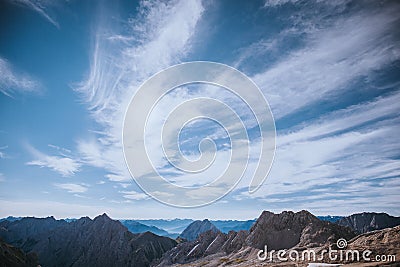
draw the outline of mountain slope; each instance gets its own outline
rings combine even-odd
[[[271,249],[277,250],[291,248],[295,246],[315,247],[340,238],[350,239],[356,235],[349,229],[345,227],[331,223],[327,221],[322,221],[307,211],[303,211],[295,213],[291,211],[285,211],[279,214],[275,214],[271,212],[264,211],[250,230],[249,235],[246,240],[246,244],[251,247],[261,249],[266,245]]]
[[[4,242],[0,239],[0,267],[34,267],[38,266],[37,256],[34,254],[27,254],[25,253],[20,249],[10,245]]]
[[[300,249],[308,247],[316,247],[336,242],[337,239],[342,238],[351,239],[356,235],[349,228],[331,223],[326,221],[322,221],[307,211],[296,212],[283,212],[279,214],[264,211],[251,228],[250,231],[231,231],[227,234],[210,230],[199,235],[196,240],[182,243],[163,255],[157,266],[167,266],[175,264],[181,264],[190,263],[200,259],[207,261],[208,259],[221,258],[230,255],[238,254],[242,257],[247,257],[249,253],[253,252],[259,249],[263,249],[266,244],[270,250],[288,249],[295,247]]]
[[[371,213],[363,212],[365,213],[354,214],[348,217],[344,217],[337,222],[337,224],[350,227],[350,228],[359,233],[364,233],[376,230],[380,230],[386,228],[394,227],[400,224],[400,217],[391,216],[385,213]]]
[[[112,220],[105,213],[92,220],[86,216],[80,219],[27,238],[22,246],[25,252],[34,252],[38,254],[40,265],[45,266],[149,266],[152,260],[161,257],[162,254],[176,245],[176,241],[165,237],[161,237],[148,232],[140,234],[134,234],[130,232],[120,222]],[[19,226],[14,224],[13,229],[19,229],[24,232],[24,225]],[[42,221],[36,221],[38,225]],[[9,230],[5,227],[5,231]]]
[[[200,234],[210,230],[214,232],[219,232],[219,231],[208,219],[204,219],[206,220],[200,221],[200,220],[192,222],[180,235],[180,237],[190,241],[195,240]]]

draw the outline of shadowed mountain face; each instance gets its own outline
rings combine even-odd
[[[180,234],[180,237],[190,241],[195,240],[200,234],[210,230],[210,231],[215,232],[219,232],[219,230],[207,219],[206,219],[202,221],[199,220],[192,223]]]
[[[25,253],[20,249],[10,245],[4,242],[0,239],[0,266],[3,267],[37,267],[38,263],[36,254],[32,253],[28,254]]]
[[[340,238],[350,239],[356,235],[346,227],[334,224],[327,221],[322,221],[307,211],[304,210],[296,213],[289,211],[285,211],[280,214],[276,214],[266,211],[264,211],[250,230],[249,236],[246,240],[247,245],[255,248],[262,249],[266,245],[271,249],[277,250],[291,248],[295,246],[304,247],[313,247],[322,245],[329,242],[334,242]]]
[[[380,230],[385,228],[394,227],[400,224],[400,217],[394,217],[389,215],[385,213],[369,213],[363,212],[365,213],[354,214],[348,217],[344,217],[337,222],[340,225],[347,226],[359,233],[364,233],[376,230]]]
[[[96,217],[93,221],[89,218],[85,217],[70,223],[58,222],[58,226],[36,234],[32,234],[25,229],[42,229],[36,225],[43,222],[39,220],[30,220],[31,225],[19,224],[23,220],[14,222],[8,225],[4,225],[1,230],[0,234],[8,243],[20,245],[25,252],[34,252],[38,255],[41,266],[149,266],[152,260],[161,257],[164,252],[169,250],[176,245],[175,241],[166,237],[161,237],[149,232],[138,234],[133,234],[126,229],[120,222],[111,220],[106,214]]]
[[[248,252],[257,249],[263,249],[266,244],[270,250],[288,249],[295,247],[299,248],[316,247],[336,242],[337,239],[344,238],[348,240],[356,235],[349,228],[331,223],[327,221],[322,221],[307,211],[296,212],[283,212],[279,214],[264,211],[251,228],[250,231],[242,231],[236,232],[232,231],[227,234],[210,230],[199,235],[199,237],[194,241],[182,243],[165,254],[159,262],[159,266],[166,266],[177,263],[186,263],[194,261],[204,257],[222,256],[231,254]]]

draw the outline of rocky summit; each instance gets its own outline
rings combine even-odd
[[[149,232],[138,234],[134,234],[128,231],[128,229],[119,222],[111,219],[105,214],[92,219],[85,217],[69,223],[59,222],[58,226],[52,227],[47,231],[43,230],[35,234],[30,235],[26,230],[27,225],[23,220],[10,223],[2,226],[0,234],[4,240],[12,245],[18,244],[26,253],[33,252],[37,254],[41,266],[149,266],[154,259],[161,257],[163,253],[171,249],[176,245],[176,241],[166,237],[161,237]],[[43,222],[40,220],[31,220],[28,229],[43,229],[36,225]]]
[[[198,220],[191,223],[180,235],[181,238],[191,241],[196,239],[200,234],[210,230],[211,231],[215,232],[219,232],[219,230],[207,219],[206,219],[202,221]]]
[[[175,264],[181,264],[194,262],[200,259],[206,261],[207,259],[222,258],[228,255],[240,255],[240,257],[247,257],[256,250],[261,249],[266,245],[272,250],[286,249],[297,247],[298,249],[310,247],[318,247],[333,242],[340,238],[352,239],[356,234],[349,228],[331,223],[332,222],[322,221],[307,211],[293,212],[283,212],[279,214],[275,214],[271,212],[264,211],[249,231],[230,232],[226,234],[219,232],[208,231],[202,234],[194,241],[182,243],[165,254],[158,263],[159,266],[169,266]]]

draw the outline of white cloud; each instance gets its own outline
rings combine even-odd
[[[87,103],[94,119],[100,126],[98,133],[91,140],[79,140],[78,149],[85,163],[94,166],[104,168],[110,173],[105,176],[114,182],[130,181],[130,175],[126,167],[122,150],[121,138],[123,117],[128,103],[137,87],[150,75],[174,63],[178,63],[188,52],[191,46],[191,39],[195,33],[197,24],[204,10],[200,1],[187,1],[155,2],[143,1],[140,5],[137,18],[129,21],[125,26],[129,29],[128,33],[121,34],[110,22],[103,19],[112,17],[111,14],[104,16],[95,33],[95,43],[90,72],[86,80],[80,83],[75,89]],[[131,36],[135,36],[134,40]]]
[[[120,193],[122,193],[124,198],[132,200],[140,200],[149,199],[149,196],[147,194],[134,191],[120,191]]]
[[[271,208],[282,209],[289,206],[293,209],[309,209],[320,214],[325,212],[341,214],[358,210],[371,210],[374,206],[375,210],[399,210],[392,207],[393,200],[398,198],[400,167],[396,158],[400,149],[397,136],[400,129],[398,116],[400,111],[397,107],[399,94],[394,94],[386,97],[381,97],[376,100],[353,106],[340,111],[333,112],[292,132],[279,134],[277,138],[277,148],[276,157],[269,177],[259,191],[253,194],[249,194],[246,189],[246,181],[242,182],[234,198],[238,200],[254,198],[267,203]],[[353,207],[343,211],[343,205]],[[335,207],[334,202],[342,203]]]
[[[12,97],[14,93],[19,92],[23,93],[27,92],[36,93],[40,92],[39,87],[40,89],[40,83],[28,75],[17,71],[13,67],[6,59],[0,57],[0,92],[8,96]]]
[[[336,97],[347,89],[347,85],[355,79],[363,76],[367,76],[372,72],[400,59],[399,41],[394,34],[399,18],[399,11],[397,6],[381,8],[377,11],[361,11],[344,18],[339,18],[328,27],[321,29],[315,28],[307,34],[305,47],[291,53],[278,62],[253,77],[256,83],[260,86],[267,97],[276,118],[280,118],[315,102]],[[314,20],[313,24],[319,22]]]
[[[60,28],[59,24],[53,17],[49,15],[48,10],[48,6],[53,5],[54,5],[55,1],[37,0],[39,1],[25,0],[8,0],[13,3],[22,5],[27,7],[33,10],[39,14],[43,17],[49,22],[59,29]]]
[[[87,191],[88,190],[87,186],[81,184],[67,183],[57,183],[53,185],[55,186],[55,187],[66,190],[70,193],[83,193]]]
[[[80,170],[81,164],[78,160],[71,158],[63,156],[50,156],[43,153],[31,146],[31,145],[27,144],[26,147],[27,149],[35,159],[26,163],[28,165],[30,165],[42,167],[46,167],[52,170],[57,172],[63,176],[70,176],[74,174]]]

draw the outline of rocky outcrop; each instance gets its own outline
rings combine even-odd
[[[219,232],[219,231],[208,219],[204,219],[206,220],[200,221],[200,220],[192,222],[180,235],[180,237],[190,241],[194,240],[201,234],[207,231]]]
[[[307,211],[303,211],[295,213],[291,211],[285,211],[279,214],[275,214],[267,211],[264,211],[250,230],[249,235],[246,240],[246,245],[254,248],[261,249],[266,245],[271,249],[275,250],[291,248],[295,246],[302,247],[314,247],[323,245],[330,242],[333,242],[340,238],[351,238],[356,235],[348,228],[331,223],[327,221],[322,221]]]
[[[120,222],[112,220],[105,213],[92,220],[86,216],[80,219],[35,235],[26,239],[22,246],[25,252],[35,252],[39,258],[39,263],[43,266],[149,266],[153,260],[161,257],[163,253],[171,249],[176,245],[176,241],[165,237],[161,237],[149,232],[138,234],[134,234],[128,231]],[[24,229],[14,224],[14,229]],[[40,225],[40,220],[36,222]],[[8,231],[7,227],[4,231]]]
[[[221,254],[226,254],[231,252],[236,249],[240,249],[247,234],[245,231],[239,233],[232,231],[228,234],[225,234],[221,232],[217,232],[210,230],[199,235],[199,236],[195,241],[191,241],[178,244],[179,245],[166,253],[159,262],[157,266],[169,266],[175,264],[182,264],[197,260],[197,259],[205,257],[209,255]]]
[[[248,253],[253,252],[259,249],[263,249],[266,244],[270,250],[288,249],[293,248],[302,249],[310,247],[316,247],[336,242],[337,239],[341,238],[352,239],[356,234],[349,228],[331,223],[327,221],[322,221],[307,211],[296,212],[283,212],[280,214],[264,211],[249,231],[241,231],[237,232],[231,231],[227,234],[219,232],[208,231],[202,234],[194,241],[182,243],[164,255],[159,263],[159,266],[167,266],[175,264],[191,263],[200,259],[206,260],[210,258],[222,257],[235,255],[236,259],[243,257]],[[232,264],[229,260],[225,262]]]
[[[369,213],[363,212],[365,213],[354,214],[350,216],[344,217],[337,222],[337,224],[349,227],[358,233],[366,233],[371,231],[394,227],[400,225],[400,217],[391,216],[385,213]]]
[[[32,253],[28,254],[25,253],[20,249],[10,245],[4,242],[0,239],[0,267],[37,267],[38,263],[36,254]]]

